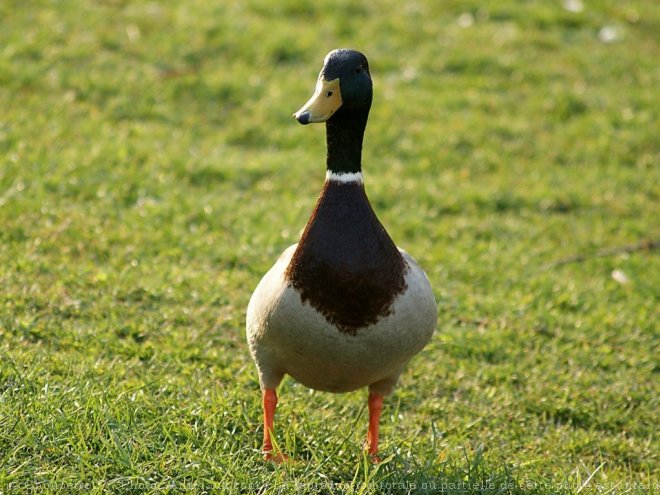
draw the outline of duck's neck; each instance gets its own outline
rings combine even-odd
[[[331,119],[326,122],[327,157],[326,161],[328,174],[342,175],[347,174],[361,174],[361,156],[363,139],[369,112],[369,108],[364,109],[347,111],[340,109]]]

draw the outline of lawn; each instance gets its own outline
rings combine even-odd
[[[3,0],[0,9],[0,493],[513,493],[647,493],[660,491],[659,397],[660,201],[660,47],[660,4],[652,1],[557,0],[341,1],[144,1]],[[298,125],[290,116],[310,97],[325,53],[342,45],[360,49],[368,55],[376,89],[362,157],[367,191],[376,212],[394,240],[425,266],[439,305],[438,328],[430,345],[413,360],[382,414],[382,463],[371,465],[360,448],[366,429],[366,391],[337,395],[310,391],[288,379],[282,384],[276,423],[277,441],[294,461],[278,466],[261,461],[261,400],[256,372],[245,343],[245,310],[252,290],[282,250],[297,240],[324,181],[324,127]]]

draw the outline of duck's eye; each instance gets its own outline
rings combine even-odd
[[[361,72],[363,67],[361,66],[363,65],[361,65],[357,67],[355,71],[356,73],[360,73]]]
[[[326,96],[329,97],[331,97],[333,95],[333,91],[330,90],[326,92]]]

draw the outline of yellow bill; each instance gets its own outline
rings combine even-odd
[[[295,119],[304,125],[311,123],[318,123],[327,121],[342,105],[342,101],[339,78],[337,78],[331,81],[327,81],[320,75],[313,95],[305,105],[293,115]]]

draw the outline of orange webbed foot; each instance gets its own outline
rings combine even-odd
[[[286,462],[290,462],[290,457],[285,454],[279,452],[275,453],[271,452],[264,452],[264,460],[269,461],[275,464],[281,464]]]

